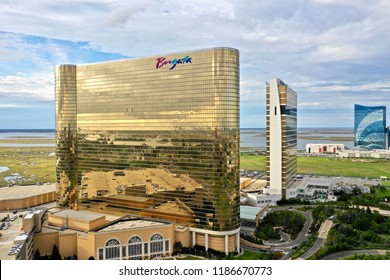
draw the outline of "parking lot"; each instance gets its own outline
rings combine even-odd
[[[9,250],[14,244],[14,239],[22,232],[21,227],[22,229],[22,220],[23,219],[18,216],[23,212],[19,211],[15,214],[13,214],[11,210],[9,211],[1,211],[0,214],[0,220],[9,215],[10,218],[16,215],[17,217],[16,219],[12,221],[10,219],[8,229],[4,229],[0,230],[0,232],[2,235],[0,238],[0,260],[14,260],[16,255],[8,255]],[[3,223],[2,221],[1,224]]]

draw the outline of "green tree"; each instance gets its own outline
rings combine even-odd
[[[183,248],[182,243],[179,241],[178,241],[174,243],[174,251],[176,254],[180,254],[182,252]]]
[[[356,219],[354,223],[353,224],[354,228],[365,231],[370,229],[371,227],[371,222],[367,217],[364,217]]]
[[[56,245],[54,243],[53,247],[52,252],[50,259],[51,257],[51,260],[61,260],[62,258],[60,254]]]
[[[35,251],[33,256],[33,260],[40,260],[41,258],[40,250],[39,249],[35,249],[37,250]]]

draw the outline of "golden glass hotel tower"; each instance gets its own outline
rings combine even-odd
[[[61,65],[56,67],[56,104],[57,200],[60,206],[72,208],[135,214],[147,217],[166,219],[191,227],[193,245],[199,244],[209,248],[222,246],[233,252],[239,248],[239,52],[228,47],[202,50],[111,62],[82,65]]]

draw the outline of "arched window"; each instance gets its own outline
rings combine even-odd
[[[150,239],[150,253],[156,255],[162,254],[164,249],[163,246],[164,238],[161,234],[157,233],[153,235],[152,235]]]
[[[119,240],[112,238],[107,241],[105,245],[105,259],[115,259],[120,258],[120,244]]]
[[[137,259],[141,257],[142,255],[142,246],[143,242],[140,236],[134,236],[130,238],[128,242],[128,253],[129,259]]]

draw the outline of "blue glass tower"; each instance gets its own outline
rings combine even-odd
[[[388,126],[386,130],[386,136],[387,134],[386,138],[387,137],[386,149],[390,149],[390,126]]]
[[[354,146],[363,146],[369,149],[385,149],[386,145],[386,106],[364,106],[355,104],[354,113],[355,118],[354,125]]]

